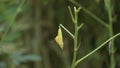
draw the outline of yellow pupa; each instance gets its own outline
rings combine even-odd
[[[60,26],[59,25],[58,33],[56,37],[55,36],[55,40],[62,50],[63,48],[63,44],[62,31]]]

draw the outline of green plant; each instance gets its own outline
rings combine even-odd
[[[111,19],[111,12],[109,12],[109,16],[110,20],[109,18],[110,22],[110,25],[106,24],[101,20],[92,14],[90,12],[90,16],[91,14],[96,20],[101,21],[99,22],[110,30],[110,38],[104,42],[92,51],[81,58],[77,60],[76,56],[77,58],[77,51],[79,47],[78,42],[78,32],[83,25],[82,23],[79,27],[78,24],[78,14],[81,8],[80,6],[78,9],[75,7],[74,8],[74,13],[73,15],[72,11],[70,7],[68,7],[72,20],[72,21],[74,24],[74,30],[75,30],[74,34],[73,34],[62,25],[60,23],[60,27],[61,27],[69,34],[71,34],[69,35],[73,38],[74,42],[74,46],[73,59],[72,63],[71,68],[76,68],[76,67],[80,62],[84,60],[88,57],[93,54],[97,51],[104,46],[106,45],[104,44],[108,44],[107,43],[112,41],[113,44],[113,39],[119,36],[120,34],[120,33],[117,34],[113,36],[112,26],[111,22],[112,24]],[[111,58],[111,63],[112,63],[110,67],[113,68],[115,67],[114,56],[115,55],[112,55]],[[115,51],[114,50],[113,47],[112,48],[113,50],[109,50],[111,51]],[[59,41],[64,41],[61,39],[59,39]],[[88,10],[87,11],[89,14]],[[111,53],[113,54],[113,52]]]
[[[70,0],[70,2],[78,6],[82,7],[83,11],[85,12],[96,20],[102,25],[105,27],[107,27],[105,28],[109,30],[109,37],[112,37],[114,35],[113,30],[113,22],[114,16],[113,18],[112,14],[113,8],[112,10],[113,6],[111,2],[111,0],[104,0],[105,4],[105,7],[108,14],[108,18],[109,24],[105,24],[107,23],[105,22],[95,15],[88,10],[80,4],[78,3],[74,0]],[[115,54],[114,56],[115,53],[114,40],[115,39],[111,40],[111,44],[109,49],[110,55],[110,68],[115,68],[116,63],[115,60]]]

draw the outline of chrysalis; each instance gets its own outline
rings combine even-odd
[[[109,45],[109,56],[111,53],[110,54],[111,51],[112,41],[110,41],[108,45]]]
[[[57,37],[56,35],[55,40],[60,47],[62,50],[63,48],[63,43],[62,32],[61,27],[59,27]]]

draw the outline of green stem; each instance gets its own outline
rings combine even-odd
[[[111,54],[110,59],[110,68],[115,68],[116,63],[115,62],[115,54],[114,56],[115,53],[114,40],[112,40],[112,44],[110,50],[111,48],[110,52],[110,56]],[[113,36],[113,30],[112,17],[110,13],[109,14],[109,33],[110,37]]]
[[[120,36],[120,33],[117,34],[111,37],[106,41],[100,45],[98,46],[100,47],[98,47],[83,57],[76,61],[75,66],[76,66],[82,61],[97,51],[104,46],[106,45],[104,44],[106,44],[110,41],[119,36]]]
[[[59,25],[71,36],[74,40],[74,35],[67,29],[61,24]]]
[[[115,68],[116,63],[115,60],[115,49],[114,44],[114,40],[112,40],[112,44],[110,50],[110,68]],[[110,33],[110,37],[114,35],[113,34],[112,26],[110,30],[109,29]]]
[[[107,28],[109,28],[108,24],[105,23],[107,22],[105,22],[92,13],[80,4],[73,0],[70,0],[70,2],[76,5],[77,6],[79,6],[83,8],[81,9],[85,12],[97,21],[102,25],[106,27]]]
[[[110,50],[111,48],[110,53],[110,68],[115,68],[116,63],[115,60],[115,53],[114,40],[112,40],[112,44]],[[108,10],[109,23],[109,36],[112,37],[113,35],[113,24],[112,19],[113,21],[112,14],[112,9],[111,8],[107,8]],[[111,4],[109,4],[109,7],[111,7]]]
[[[74,65],[76,61],[77,51],[77,43],[78,33],[77,28],[77,24],[75,24],[75,32],[74,45],[74,50],[73,57],[72,68],[74,68]]]
[[[112,11],[111,7],[112,9],[111,0],[104,0],[105,4],[105,7],[107,11],[109,20],[109,36],[112,37],[113,35],[113,22]],[[109,49],[110,57],[110,68],[115,68],[116,63],[115,62],[115,53],[114,40],[110,41],[113,43],[111,44]]]
[[[74,21],[74,17],[71,9],[69,5],[68,7],[71,17],[72,21]]]
[[[78,30],[80,30],[84,24],[83,22],[79,27],[78,25]]]
[[[75,28],[74,41],[74,46],[73,59],[71,68],[75,68],[75,64],[77,55],[77,50],[78,46],[77,48],[78,38],[78,20],[77,22],[78,18],[77,19],[78,15],[78,12],[75,11],[77,11],[76,8],[74,8],[75,12],[75,20],[73,21],[74,23]]]

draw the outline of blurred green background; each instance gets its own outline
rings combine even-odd
[[[64,47],[63,51],[62,51],[54,40],[57,34],[57,32],[59,24],[63,24],[67,29],[74,33],[74,27],[68,10],[68,6],[74,7],[75,5],[68,0],[0,0],[0,68],[70,68],[72,60],[73,48],[73,39],[63,30]],[[79,23],[80,25],[83,21],[84,22],[84,26],[82,28],[79,32],[79,41],[81,44],[80,49],[79,49],[77,58],[79,58],[85,55],[89,52],[96,48],[97,46],[109,38],[109,31],[97,21],[89,15],[82,10],[81,10],[79,14]],[[83,61],[76,67],[79,68],[109,68],[109,58],[110,56],[108,51],[110,47],[106,46],[105,46],[98,51],[94,54]],[[76,0],[76,1],[94,14],[106,22],[108,22],[108,16],[106,10],[104,6],[104,0]],[[114,34],[120,32],[120,0],[112,0],[113,15],[114,19],[113,24],[113,28]],[[116,50],[115,55],[116,64],[116,68],[120,68],[120,37],[119,37],[115,39],[115,46]]]

